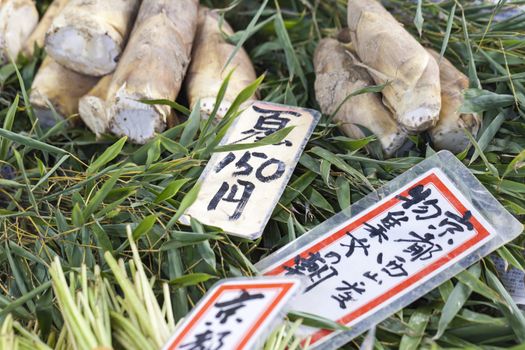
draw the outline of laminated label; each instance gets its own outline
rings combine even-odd
[[[202,185],[196,200],[186,212],[181,221],[187,224],[190,216],[207,225],[218,227],[230,234],[252,239],[260,237],[276,205],[290,178],[302,152],[320,117],[320,113],[316,111],[262,102],[255,102],[239,115],[220,145],[233,145],[254,143],[283,129],[292,127],[288,135],[281,142],[242,150],[236,150],[214,153],[206,167],[199,181]]]
[[[301,279],[288,277],[278,278],[258,277],[260,278],[251,278],[224,280],[215,285],[203,298],[181,325],[177,329],[175,333],[165,346],[163,350],[190,349],[222,349],[241,350],[254,349],[275,326],[275,321],[284,317],[284,309],[292,297],[300,291]]]
[[[311,345],[316,349],[335,349],[350,339],[426,293],[521,232],[523,226],[500,206],[460,162],[448,152],[440,152],[390,183],[377,193],[371,195],[309,232],[271,256],[260,262],[257,266],[265,275],[282,276],[303,276],[306,280],[304,292],[293,301],[290,309],[318,315],[351,327],[349,332],[335,332],[304,327],[300,331],[300,337],[311,337]],[[486,210],[491,208],[501,216],[496,218]],[[504,224],[500,219],[507,219],[505,230],[500,230]],[[483,208],[481,202],[491,205]]]

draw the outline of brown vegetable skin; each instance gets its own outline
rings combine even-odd
[[[34,52],[35,44],[41,48],[44,46],[45,36],[47,31],[51,25],[54,19],[63,9],[69,0],[54,0],[49,6],[37,26],[29,37],[24,44],[22,49],[22,53],[27,57],[32,57]]]
[[[78,113],[78,104],[80,97],[86,94],[97,82],[99,78],[82,75],[68,69],[62,66],[48,56],[43,61],[33,81],[30,96],[30,101],[32,106],[39,121],[43,127],[48,127],[52,126],[58,122],[49,104],[52,105],[59,118],[64,119],[70,116]]]
[[[376,83],[381,84],[389,82],[382,92],[385,105],[392,110],[396,119],[407,130],[414,133],[423,131],[433,126],[437,123],[441,106],[439,71],[437,63],[432,57],[416,40],[381,4],[374,0],[348,0],[348,24],[355,49],[360,59],[368,68]]]
[[[32,0],[0,0],[0,65],[9,61],[10,57],[16,59],[24,43],[31,34],[38,22],[38,12],[34,3]]]
[[[461,152],[469,145],[470,141],[464,131],[464,128],[475,137],[481,127],[481,119],[478,114],[470,113],[463,113],[459,112],[464,100],[463,92],[469,87],[469,81],[467,76],[454,67],[452,63],[445,58],[440,59],[440,54],[430,49],[429,51],[439,64],[440,72],[442,106],[438,123],[429,132],[435,148],[440,150],[445,149],[455,153]]]
[[[70,69],[86,75],[101,76],[113,72],[124,47],[139,5],[139,0],[71,0],[53,21],[47,33],[45,41],[46,50],[56,61]]]
[[[251,60],[246,52],[242,47],[235,55],[229,65],[225,67],[228,59],[235,49],[235,45],[228,43],[221,32],[218,14],[214,11],[202,6],[199,10],[199,21],[192,52],[192,59],[186,79],[186,88],[189,101],[192,108],[199,99],[201,110],[205,113],[210,114],[214,107],[216,98],[222,84],[227,75],[234,69],[225,94],[217,113],[218,119],[222,118],[234,100],[241,91],[257,78]],[[227,35],[232,35],[233,31],[225,20],[222,24],[222,31]],[[252,100],[256,100],[256,96],[252,96]]]
[[[335,39],[325,38],[319,42],[314,55],[314,63],[316,75],[315,88],[316,98],[324,114],[333,114],[347,96],[359,89],[374,85],[373,80],[365,69],[355,64],[352,58],[341,43]],[[352,97],[344,103],[334,117],[344,134],[353,138],[361,138],[366,136],[357,125],[361,125],[374,133],[379,139],[386,154],[390,155],[402,145],[405,140],[406,136],[394,119],[390,111],[384,107],[378,94],[368,93]]]
[[[79,100],[79,115],[88,128],[95,133],[97,137],[104,133],[109,132],[109,122],[106,104],[107,92],[112,79],[112,75],[107,75],[102,78],[90,91]]]
[[[198,8],[198,0],[149,0],[142,3],[134,28],[110,85],[108,93],[108,107],[110,128],[113,133],[120,136],[126,135],[130,141],[137,143],[144,143],[165,129],[167,120],[171,115],[170,107],[163,105],[150,106],[140,102],[141,99],[162,99],[175,100],[181,87],[190,59],[191,49],[197,24]]]

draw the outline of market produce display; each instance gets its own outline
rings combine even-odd
[[[145,349],[216,350],[235,349],[294,350],[460,348],[520,350],[525,342],[525,309],[521,287],[525,274],[525,122],[525,13],[522,1],[467,0],[463,1],[341,0],[330,1],[114,0],[0,0],[0,349]]]

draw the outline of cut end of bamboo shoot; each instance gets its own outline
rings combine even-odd
[[[50,55],[58,62],[67,67],[88,75],[99,76],[107,74],[113,71],[116,67],[118,58],[121,52],[121,48],[109,34],[105,33],[89,33],[90,28],[82,27],[65,27],[57,30],[51,35],[48,36],[46,43],[46,48]]]
[[[48,54],[61,64],[70,69],[86,75],[101,76],[114,72],[123,49],[138,6],[139,0],[71,0],[54,20],[47,33],[45,44]]]
[[[130,141],[142,144],[164,130],[172,114],[168,106],[160,105],[150,106],[139,101],[144,100],[158,100],[162,99],[175,100],[179,92],[190,60],[191,48],[197,24],[198,0],[163,1],[146,1],[142,2],[134,27],[109,87],[107,101],[110,131],[120,136],[127,136]]]
[[[448,150],[454,153],[459,153],[465,150],[471,142],[465,132],[466,130],[475,137],[481,125],[481,120],[477,114],[462,114],[454,121],[444,122],[440,123],[434,128],[430,130],[430,135],[435,149],[440,150]]]
[[[131,96],[120,90],[116,97],[116,103],[111,107],[110,112],[111,119],[109,125],[111,132],[118,136],[127,136],[130,141],[134,143],[141,144],[145,143],[154,137],[156,133],[162,132],[165,128],[167,119],[170,112],[166,106],[154,106],[145,104],[139,101],[143,98],[136,96]]]
[[[46,33],[53,21],[56,17],[63,9],[67,4],[69,0],[54,0],[48,8],[38,24],[35,29],[26,41],[23,46],[22,50],[23,54],[27,57],[33,57],[35,45],[41,48],[44,46],[45,38]]]
[[[31,34],[38,23],[38,13],[34,2],[30,0],[5,0],[0,2],[0,65],[8,62],[11,58],[15,60],[27,39]]]

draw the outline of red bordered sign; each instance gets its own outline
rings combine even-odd
[[[495,235],[494,229],[439,169],[434,168],[424,174],[355,217],[333,228],[328,227],[325,234],[299,248],[295,245],[283,248],[287,255],[279,254],[278,262],[266,263],[263,274],[271,276],[298,275],[306,277],[308,282],[303,294],[293,300],[291,310],[313,313],[350,326],[382,309],[436,275],[485,243]],[[303,327],[301,335],[311,337],[311,345],[319,345],[334,336],[334,332]]]
[[[288,302],[300,290],[300,280],[296,278],[263,278],[225,280],[214,286],[181,325],[177,329],[172,338],[164,348],[165,350],[188,349],[233,349],[237,350],[252,349],[266,332],[273,330],[275,320],[283,316],[281,313]]]

